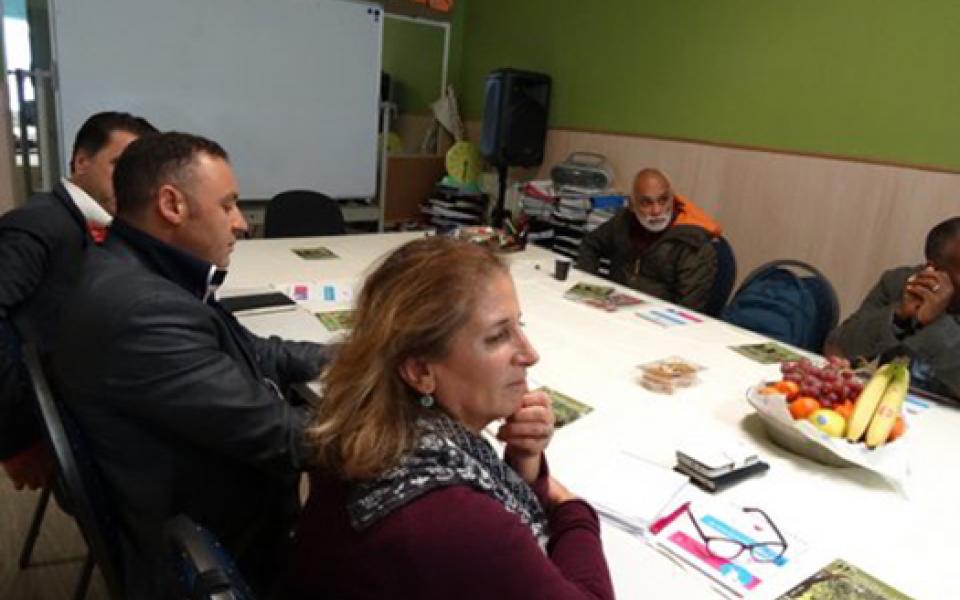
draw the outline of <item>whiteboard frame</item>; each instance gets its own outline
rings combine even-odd
[[[380,3],[368,0],[320,0],[319,4],[331,1],[355,5],[376,11],[376,18],[379,22],[377,29],[375,54],[377,63],[375,71],[376,75],[375,93],[371,98],[371,116],[373,140],[369,151],[372,155],[370,181],[368,193],[358,194],[335,193],[330,195],[338,199],[358,199],[370,202],[379,195],[377,187],[378,154],[377,141],[378,133],[376,124],[379,114],[379,83],[382,70],[383,36],[383,23],[388,14]],[[72,152],[73,141],[72,132],[68,132],[63,104],[60,67],[60,31],[57,26],[58,6],[83,0],[48,0],[49,5],[48,16],[50,29],[51,61],[51,84],[54,95],[56,110],[56,122],[53,126],[60,140],[59,149],[59,158],[67,173],[69,171],[69,164]],[[244,200],[268,200],[270,197],[263,197],[251,188],[249,192],[241,191]],[[114,108],[105,105],[105,111]],[[76,124],[78,128],[82,124],[82,120]],[[236,153],[227,148],[228,152]],[[149,115],[143,115],[152,120]]]

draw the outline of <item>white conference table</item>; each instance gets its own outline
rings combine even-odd
[[[745,398],[745,390],[757,381],[779,378],[778,367],[760,365],[728,349],[730,345],[768,341],[763,337],[705,316],[703,323],[666,329],[636,317],[630,309],[611,314],[564,299],[562,293],[576,282],[610,283],[571,269],[567,282],[552,279],[554,254],[533,246],[522,253],[507,255],[518,292],[527,334],[542,358],[529,372],[532,379],[595,407],[593,411],[557,432],[547,452],[553,474],[560,479],[592,469],[618,447],[668,468],[674,466],[676,445],[702,431],[723,431],[742,440],[772,466],[769,471],[717,494],[720,499],[740,506],[760,506],[781,526],[805,541],[808,549],[797,561],[809,575],[835,558],[844,559],[915,598],[943,599],[960,598],[960,574],[953,551],[960,542],[960,482],[954,460],[960,434],[960,410],[935,405],[913,421],[902,443],[913,471],[906,485],[907,495],[899,494],[879,476],[862,469],[827,467],[790,453],[771,443]],[[313,238],[241,241],[236,247],[225,289],[331,282],[343,288],[358,286],[371,264],[388,251],[423,232]],[[603,544],[619,598],[717,598],[705,577],[683,569],[633,535],[604,522]],[[256,333],[327,342],[334,338],[309,312],[349,307],[349,298],[331,302],[310,298],[301,312],[244,316],[241,320]],[[668,396],[651,392],[640,385],[636,365],[678,354],[705,367],[698,385]],[[297,257],[290,248],[326,246],[339,258],[309,261]],[[770,589],[773,598],[785,589]]]

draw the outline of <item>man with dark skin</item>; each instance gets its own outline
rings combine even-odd
[[[900,267],[887,271],[867,296],[860,308],[829,336],[824,350],[825,354],[872,360],[878,357],[883,361],[902,355],[910,357],[913,380],[917,386],[934,393],[960,398],[960,275],[960,217],[954,217],[935,226],[926,237],[925,252],[927,261],[925,265]]]

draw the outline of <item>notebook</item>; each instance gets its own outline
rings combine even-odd
[[[232,313],[253,311],[280,310],[292,309],[296,308],[296,302],[283,293],[276,291],[264,292],[223,297],[219,301],[222,306]]]

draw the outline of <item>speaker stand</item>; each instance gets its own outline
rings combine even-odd
[[[499,192],[494,209],[491,215],[491,220],[493,228],[502,228],[504,218],[510,217],[510,212],[505,208],[506,190],[507,187],[508,165],[497,165]]]

